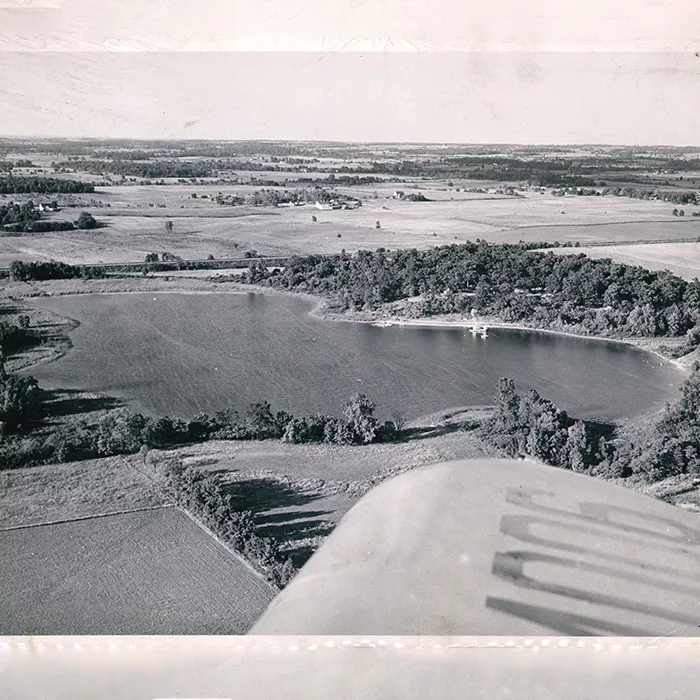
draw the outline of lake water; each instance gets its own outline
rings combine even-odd
[[[511,376],[520,389],[534,388],[576,416],[611,419],[641,414],[675,396],[684,375],[658,357],[618,344],[531,332],[493,329],[484,340],[463,329],[402,327],[377,328],[366,324],[324,321],[309,315],[310,305],[300,299],[251,293],[233,294],[138,293],[89,295],[35,300],[37,305],[81,322],[71,335],[74,347],[63,358],[31,370],[44,387],[88,390],[122,398],[144,413],[187,417],[228,407],[244,410],[252,401],[269,400],[274,408],[305,415],[316,411],[337,415],[345,399],[360,390],[376,401],[382,419],[398,407],[410,418],[453,406],[492,404],[498,378]]]

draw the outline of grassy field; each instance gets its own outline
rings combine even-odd
[[[591,258],[611,258],[616,262],[631,265],[636,265],[653,270],[668,270],[674,274],[689,281],[700,277],[700,242],[675,242],[677,243],[621,245],[614,246],[584,247],[573,249],[558,249],[554,252],[561,254],[583,253]]]
[[[167,502],[150,476],[134,467],[132,461],[118,456],[72,463],[49,465],[0,472],[0,528],[21,526],[71,519],[121,511],[162,505]]]
[[[272,599],[272,591],[266,583],[180,510],[171,507],[153,510],[0,532],[0,558],[3,563],[0,573],[0,634],[11,635],[58,634],[244,634]]]
[[[430,416],[409,425],[404,442],[363,446],[291,445],[276,441],[248,442],[215,441],[164,452],[153,451],[152,459],[176,458],[186,465],[222,474],[239,510],[251,510],[255,515],[259,533],[273,537],[298,565],[304,563],[357,500],[377,484],[395,475],[422,466],[452,459],[472,459],[495,454],[494,450],[480,441],[474,433],[456,430],[456,421],[481,419],[487,410],[471,409],[461,413]]]
[[[80,209],[88,209],[107,226],[97,230],[3,236],[0,240],[0,267],[15,259],[58,259],[75,264],[139,261],[149,252],[168,251],[187,259],[214,257],[242,257],[246,250],[254,249],[265,255],[332,253],[362,249],[415,247],[422,248],[480,238],[494,242],[537,241],[595,243],[693,239],[700,236],[700,219],[673,217],[668,203],[616,197],[554,197],[528,190],[523,197],[470,193],[447,188],[443,182],[423,182],[416,191],[408,185],[389,182],[375,185],[337,188],[339,192],[362,198],[363,206],[356,210],[319,211],[313,205],[291,208],[222,207],[201,196],[248,191],[257,187],[216,185],[116,186],[98,189],[94,194],[69,196],[75,206],[50,215],[54,219],[75,219]],[[432,202],[411,202],[390,198],[395,189],[423,192]],[[164,231],[167,219],[175,223],[172,236]]]

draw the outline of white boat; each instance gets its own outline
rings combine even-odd
[[[372,326],[377,327],[388,327],[393,325],[392,321],[385,320],[382,320],[372,323]]]

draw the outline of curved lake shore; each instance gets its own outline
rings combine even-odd
[[[327,314],[317,298],[279,293],[260,295],[243,286],[219,294],[207,289],[129,294],[64,295],[34,300],[36,306],[77,320],[81,324],[70,333],[74,348],[61,359],[31,370],[43,385],[94,391],[121,398],[146,413],[189,416],[230,406],[241,410],[254,401],[269,399],[275,408],[298,413],[324,412],[337,414],[344,400],[356,390],[375,398],[383,418],[398,408],[410,418],[455,406],[491,403],[499,376],[512,376],[521,388],[534,388],[577,416],[614,420],[647,412],[673,397],[684,375],[669,363],[619,342],[604,342],[582,337],[495,325],[486,340],[465,331],[466,324],[439,319],[419,320],[385,328],[376,328],[369,323],[328,324],[326,319],[351,320]]]

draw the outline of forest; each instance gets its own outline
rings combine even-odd
[[[228,168],[227,164],[221,161],[183,162],[175,160],[160,160],[141,162],[126,158],[117,160],[91,160],[62,161],[53,164],[55,169],[76,169],[98,175],[106,173],[124,176],[132,176],[146,178],[199,178],[212,177],[217,169]]]
[[[584,335],[600,335],[614,337],[647,336],[687,336],[686,353],[700,341],[700,281],[688,282],[665,271],[652,271],[639,267],[616,263],[609,259],[591,259],[582,254],[563,256],[531,249],[531,244],[493,244],[482,242],[437,247],[428,250],[360,251],[352,255],[294,257],[283,270],[270,270],[261,262],[251,262],[243,281],[294,291],[320,295],[326,298],[330,309],[338,311],[387,310],[393,315],[416,318],[446,314],[464,314],[473,309],[481,315],[540,328],[558,330]]]
[[[10,194],[33,193],[43,194],[94,193],[94,187],[92,184],[75,180],[40,177],[18,176],[9,175],[11,176],[0,177],[0,194]]]

